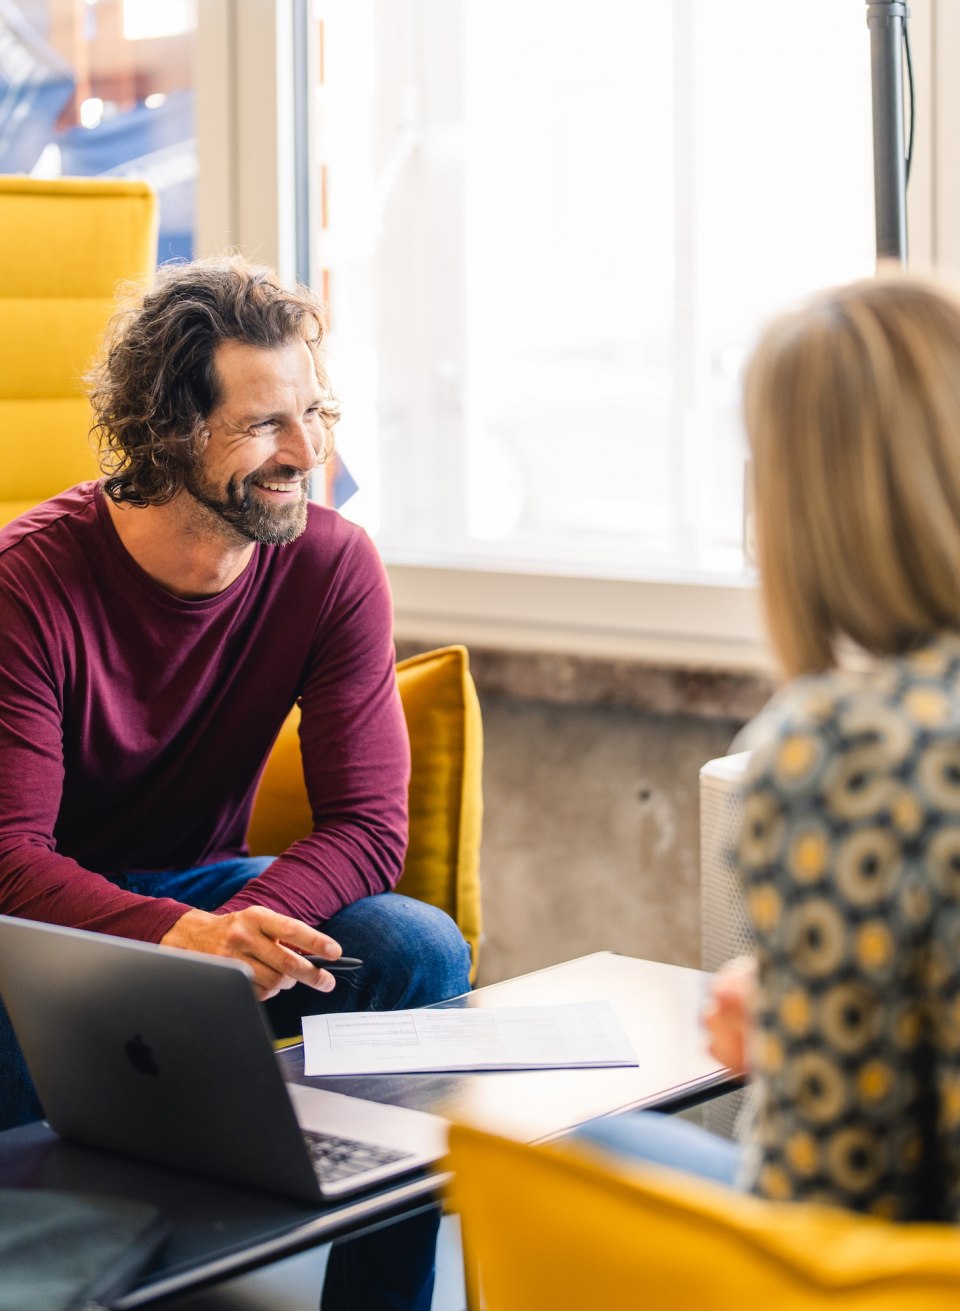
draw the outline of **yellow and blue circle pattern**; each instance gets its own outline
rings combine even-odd
[[[759,984],[753,1061],[758,1097],[751,1152],[751,1186],[767,1198],[817,1200],[897,1219],[960,1219],[960,635],[944,633],[914,653],[880,662],[862,674],[834,671],[798,680],[779,695],[752,727],[753,748],[738,857],[757,947]]]

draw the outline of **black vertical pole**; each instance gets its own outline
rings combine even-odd
[[[906,169],[904,133],[903,67],[902,62],[904,30],[908,12],[905,0],[866,0],[871,49],[874,169],[877,259],[894,259],[905,265],[907,260],[906,187]]]

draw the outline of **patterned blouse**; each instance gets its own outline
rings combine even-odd
[[[879,661],[866,673],[830,672],[798,678],[778,695],[747,731],[743,746],[753,747],[746,787],[740,856],[747,906],[757,939],[759,992],[755,1050],[755,1110],[742,1183],[768,1198],[815,1200],[897,1219],[960,1219],[960,636],[949,633],[907,656]]]

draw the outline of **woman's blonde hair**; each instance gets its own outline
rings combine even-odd
[[[789,676],[834,666],[837,639],[848,638],[875,655],[908,650],[937,630],[960,627],[960,305],[942,290],[912,278],[898,276],[866,281],[821,294],[801,309],[777,320],[765,331],[749,363],[745,379],[745,420],[753,458],[757,550],[767,622],[775,650]]]

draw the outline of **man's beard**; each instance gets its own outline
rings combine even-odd
[[[274,505],[257,496],[253,489],[256,481],[291,481],[303,475],[299,471],[286,469],[272,472],[267,478],[259,471],[242,479],[236,476],[230,479],[223,497],[218,496],[215,489],[204,483],[201,469],[194,466],[187,470],[184,480],[184,488],[197,503],[217,518],[221,526],[228,526],[247,541],[271,545],[284,545],[293,541],[303,533],[307,520],[307,489],[304,481],[302,496],[294,503]]]

